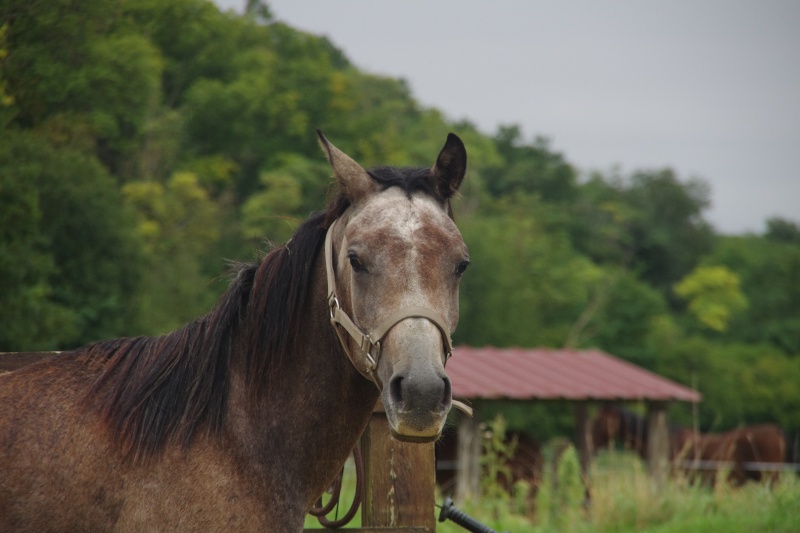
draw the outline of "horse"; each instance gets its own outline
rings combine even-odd
[[[773,424],[760,424],[732,429],[728,432],[703,434],[696,432],[689,433],[683,445],[684,449],[680,457],[686,465],[697,471],[700,478],[703,482],[710,485],[714,483],[716,477],[715,473],[720,467],[729,469],[728,482],[735,486],[740,486],[749,481],[759,482],[765,481],[771,486],[779,480],[780,472],[779,465],[784,462],[786,450],[785,437],[781,429]]]
[[[678,425],[670,425],[669,430],[669,454],[676,466],[690,469],[690,479],[699,478],[704,484],[712,485],[716,478],[716,472],[721,469],[730,469],[726,481],[735,486],[740,486],[749,481],[766,481],[771,485],[779,479],[780,471],[779,465],[784,462],[786,446],[783,431],[775,424],[762,424],[736,428],[724,433],[703,433]],[[611,445],[617,437],[625,447],[636,451],[645,459],[648,445],[648,429],[646,421],[643,417],[631,411],[612,406],[603,406],[592,424],[592,437],[595,450]]]
[[[426,443],[438,439],[452,402],[450,382],[443,367],[452,350],[450,336],[458,322],[458,284],[469,262],[468,250],[452,218],[451,202],[466,173],[466,149],[458,137],[450,133],[432,167],[412,169],[382,167],[367,171],[317,132],[337,185],[325,209],[304,220],[286,244],[275,248],[257,263],[240,265],[231,285],[208,314],[166,335],[100,341],[0,376],[0,531],[302,531],[305,514],[335,477],[366,426],[377,401],[381,398],[394,438]]]

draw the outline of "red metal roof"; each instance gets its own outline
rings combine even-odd
[[[696,391],[598,350],[531,349],[513,348],[500,349],[491,347],[477,348],[461,346],[454,348],[453,356],[447,364],[447,372],[452,381],[453,395],[458,398],[477,399],[656,400],[671,400],[699,402],[703,397]]]

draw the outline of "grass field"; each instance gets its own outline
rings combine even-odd
[[[657,492],[638,457],[622,453],[600,455],[594,466],[591,478],[591,504],[585,506],[579,479],[564,480],[557,491],[552,487],[552,471],[546,473],[531,517],[522,513],[520,504],[501,502],[479,501],[463,503],[462,509],[498,531],[542,533],[549,532],[602,533],[608,532],[685,533],[721,532],[730,533],[773,532],[800,533],[800,478],[787,472],[772,490],[767,485],[750,483],[740,488],[733,488],[725,483],[717,483],[715,488],[702,487],[689,483],[686,478],[679,476],[670,479],[664,488]],[[442,533],[464,533],[460,526],[444,523],[436,530]],[[566,472],[576,472],[575,468],[566,468]]]
[[[635,455],[623,453],[600,454],[593,467],[591,478],[591,502],[588,507],[584,503],[584,491],[578,475],[577,462],[573,453],[563,455],[559,469],[559,488],[554,490],[552,468],[547,468],[532,511],[526,510],[521,486],[517,495],[507,498],[483,498],[460,503],[459,508],[499,532],[524,533],[607,533],[643,532],[648,533],[749,533],[753,532],[800,533],[800,477],[786,472],[774,488],[750,483],[738,489],[719,482],[714,489],[691,484],[681,476],[670,479],[662,490],[656,491],[641,461]],[[464,529],[450,522],[437,524],[438,533],[464,533]],[[320,527],[315,518],[307,517],[307,527]],[[361,521],[357,517],[348,527],[358,527]],[[343,502],[349,503],[349,496],[345,494]],[[344,490],[348,495],[353,488]]]

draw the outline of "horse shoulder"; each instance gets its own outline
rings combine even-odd
[[[0,503],[0,530],[62,530],[91,528],[101,530],[113,521],[117,506],[114,496],[113,462],[105,458],[107,448],[99,421],[88,413],[82,404],[86,384],[91,378],[87,373],[79,371],[74,359],[66,355],[52,360],[31,365],[0,377]],[[92,509],[91,516],[96,520],[89,523],[83,509]]]
[[[121,531],[183,530],[204,531],[273,531],[276,524],[291,524],[299,519],[292,530],[301,530],[305,509],[294,509],[297,505],[296,501],[288,501],[292,496],[284,491],[269,491],[262,477],[248,469],[244,463],[237,464],[235,456],[227,452],[219,442],[199,437],[188,450],[179,445],[169,445],[154,463],[144,465],[129,472],[126,477],[128,486],[125,491],[126,508],[119,518],[116,528]],[[282,513],[281,508],[292,512]]]
[[[221,443],[199,435],[188,449],[177,443],[170,443],[159,455],[139,463],[125,456],[112,439],[98,412],[85,397],[96,375],[73,358],[67,356],[20,369],[0,377],[0,531],[69,531],[82,530],[105,531],[184,530],[211,531],[265,531],[271,525],[301,520],[293,530],[300,530],[305,509],[295,510],[285,516],[277,516],[271,510],[277,507],[291,508],[295,502],[274,502],[288,496],[278,491],[272,495],[263,490],[265,485]]]

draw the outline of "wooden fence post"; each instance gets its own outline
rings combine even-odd
[[[479,422],[476,418],[467,416],[459,416],[457,438],[455,499],[461,503],[480,494],[480,455],[482,451],[482,439]]]
[[[667,474],[669,459],[669,434],[666,419],[666,402],[648,402],[647,408],[648,439],[646,452],[649,469],[653,480],[657,490],[661,490],[664,486]]]
[[[387,419],[381,402],[379,402],[368,426],[361,438],[361,445],[364,462],[365,492],[362,507],[362,527],[367,528],[387,527],[398,528],[425,528],[432,533],[436,530],[434,443],[408,443],[395,440],[391,436]]]
[[[575,425],[574,429],[575,433],[576,449],[580,463],[581,473],[584,483],[588,483],[590,465],[593,454],[593,449],[594,445],[592,441],[591,428],[591,422],[588,417],[588,409],[587,402],[579,401],[574,403],[574,420]]]

